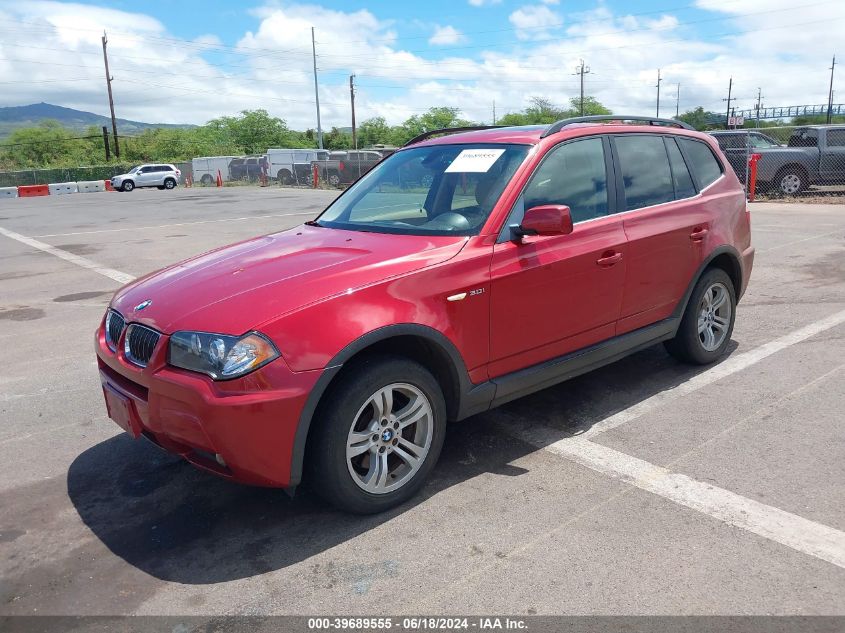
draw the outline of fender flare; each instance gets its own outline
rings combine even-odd
[[[458,385],[457,394],[458,399],[456,419],[461,419],[479,411],[487,409],[492,401],[495,388],[486,383],[476,386],[471,383],[464,361],[457,348],[443,333],[429,326],[410,323],[403,323],[382,327],[367,333],[348,344],[329,361],[310,393],[300,415],[295,435],[291,458],[290,488],[297,486],[301,481],[306,443],[314,414],[328,387],[346,363],[358,353],[379,342],[401,336],[411,336],[422,338],[438,347],[449,359],[451,378]]]
[[[737,249],[729,245],[723,245],[714,249],[700,265],[687,288],[682,298],[678,303],[671,316],[676,318],[680,321],[683,316],[692,293],[696,285],[704,272],[717,257],[724,254],[729,255],[734,265],[736,274],[741,284],[743,276],[742,263],[742,259]],[[738,286],[735,290],[738,302],[741,290]]]

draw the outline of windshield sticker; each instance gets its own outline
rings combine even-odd
[[[505,151],[504,149],[470,149],[466,150],[462,150],[445,171],[445,173],[486,173],[496,161]]]

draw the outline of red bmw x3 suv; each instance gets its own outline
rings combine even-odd
[[[744,191],[713,139],[675,121],[632,117],[585,117],[542,126],[446,131],[417,138],[379,164],[336,199],[318,218],[299,227],[214,250],[139,279],[117,291],[96,334],[96,353],[109,416],[134,437],[142,436],[204,469],[249,484],[293,488],[304,478],[327,500],[351,512],[380,512],[417,492],[437,461],[447,425],[662,342],[674,356],[692,363],[711,363],[723,354],[731,336],[737,302],[747,286],[754,254]]]

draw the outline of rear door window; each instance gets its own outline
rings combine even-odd
[[[827,137],[827,142],[828,146],[842,147],[845,146],[845,129],[838,129],[834,130],[828,130]]]
[[[675,192],[675,198],[682,199],[692,197],[697,193],[687,166],[674,138],[666,137],[666,144]]]
[[[677,139],[680,147],[690,168],[692,175],[696,179],[699,190],[716,181],[722,175],[722,169],[721,164],[717,159],[708,145],[706,143],[693,139],[684,137]]]
[[[627,211],[668,202],[675,199],[674,189],[668,156],[662,137],[646,135],[618,135],[613,138],[620,165],[623,183],[623,188]]]

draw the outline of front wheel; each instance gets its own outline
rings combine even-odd
[[[135,187],[134,183],[130,180],[126,180],[122,184],[121,190],[125,192],[131,192]]]
[[[696,285],[690,298],[675,337],[665,343],[666,349],[679,360],[693,364],[710,364],[723,355],[730,340],[735,321],[736,303],[735,289],[729,276],[722,269],[711,269],[706,271]]]
[[[445,402],[439,385],[430,372],[416,362],[396,357],[372,357],[352,366],[325,398],[331,404],[321,407],[310,439],[307,464],[309,480],[318,493],[334,505],[347,511],[364,514],[384,511],[408,499],[418,491],[437,461],[444,439],[446,420]]]

